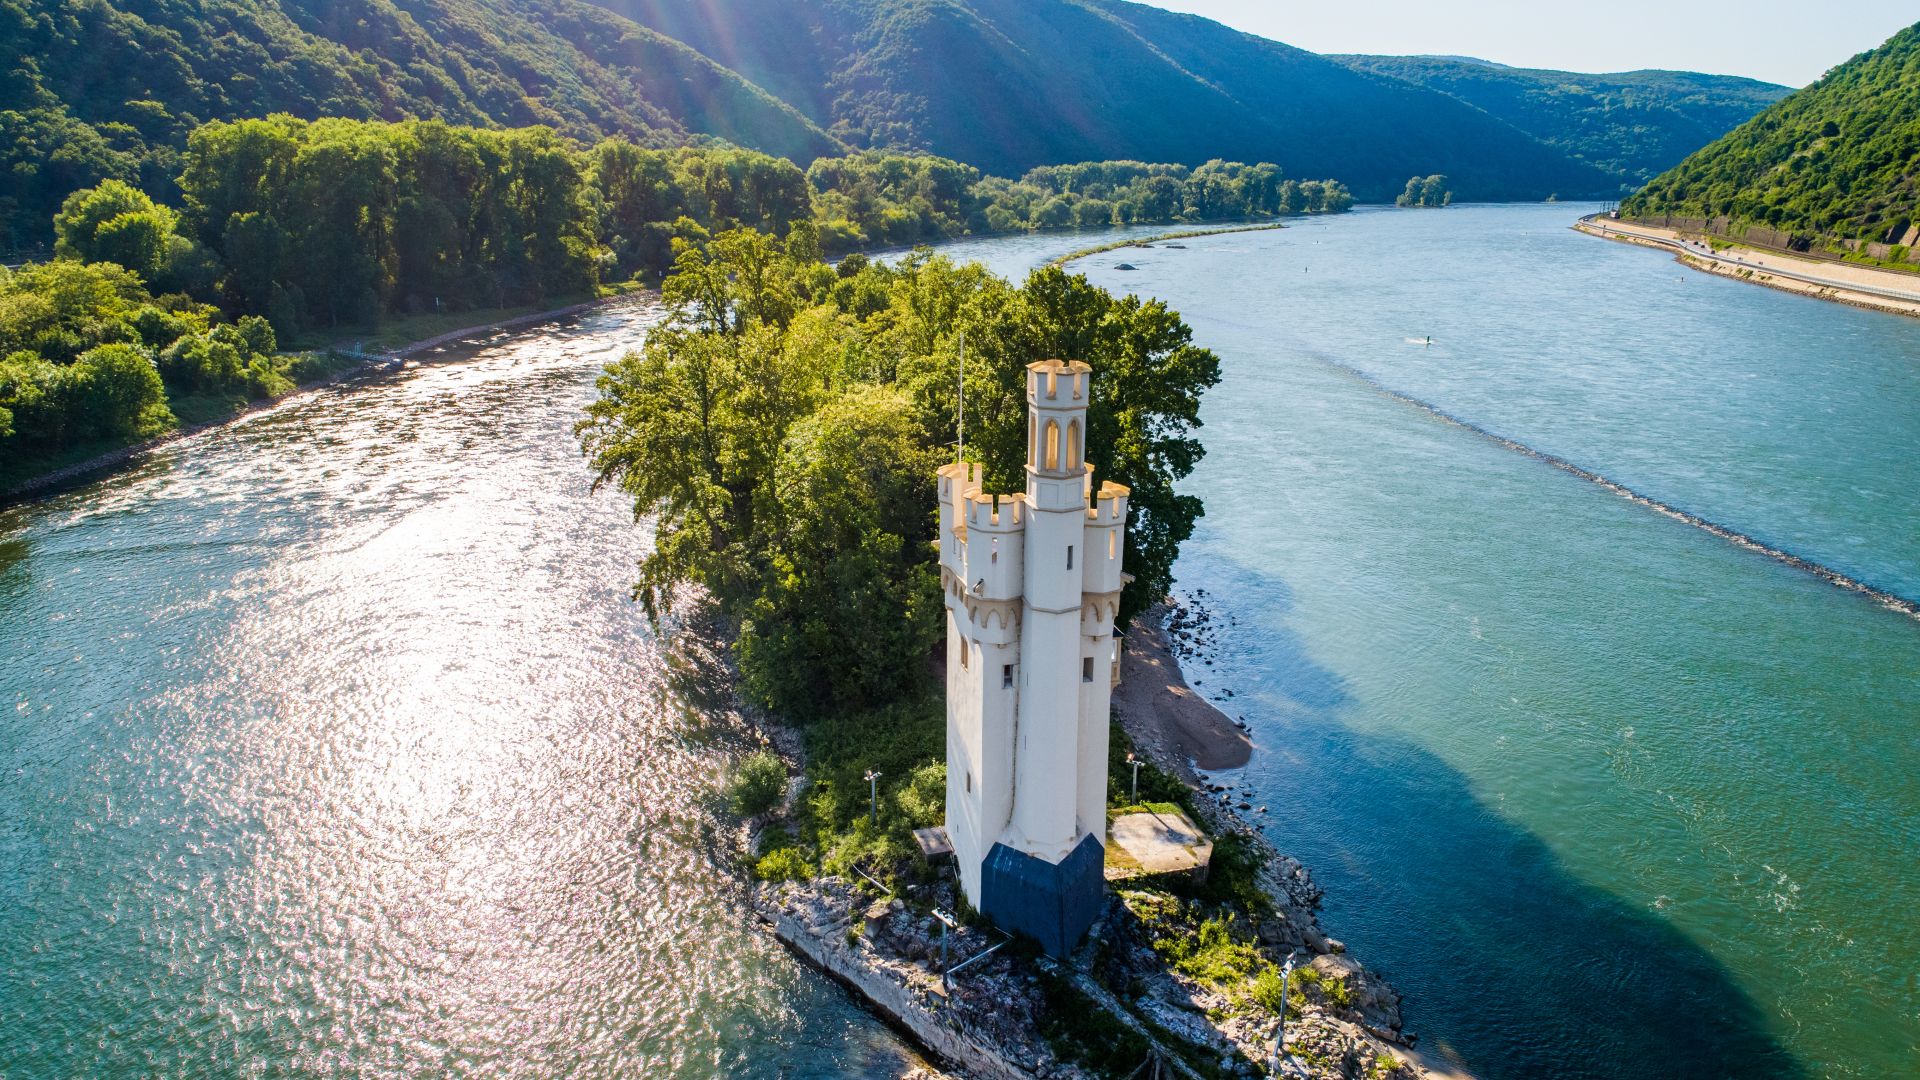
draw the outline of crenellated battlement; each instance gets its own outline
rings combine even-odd
[[[983,465],[975,462],[957,462],[941,466],[936,473],[939,479],[938,492],[939,500],[944,503],[953,503],[982,488]]]
[[[965,497],[965,523],[969,531],[1010,532],[1025,528],[1026,495],[1022,494],[999,494],[974,490]]]
[[[1102,483],[1097,495],[1093,497],[1087,511],[1089,527],[1102,527],[1123,525],[1126,517],[1126,510],[1130,489],[1124,485],[1109,481]]]
[[[1091,366],[1083,362],[1052,359],[1028,364],[1028,399],[1031,404],[1042,407],[1085,407],[1089,397]]]

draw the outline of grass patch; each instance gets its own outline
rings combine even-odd
[[[1137,798],[1134,789],[1134,766],[1127,762],[1128,755],[1135,753],[1135,745],[1122,726],[1116,722],[1110,722],[1108,773],[1108,804],[1110,808],[1170,804],[1191,815],[1194,813],[1194,791],[1177,777],[1142,758],[1139,764]]]
[[[855,864],[887,883],[907,869],[919,869],[911,830],[941,824],[945,813],[945,712],[942,697],[932,693],[866,712],[829,714],[801,728],[811,782],[796,813],[800,841],[826,873],[848,873]],[[864,774],[871,768],[879,771],[877,816],[870,786]]]
[[[137,438],[103,438],[73,444],[54,452],[17,458],[0,459],[0,491],[8,491],[48,474],[123,448],[144,440]]]

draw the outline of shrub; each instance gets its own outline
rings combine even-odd
[[[81,355],[64,374],[59,393],[76,434],[136,436],[155,434],[172,425],[173,417],[166,405],[162,381],[144,352],[132,345],[115,344],[96,347]]]
[[[737,814],[750,817],[768,812],[780,804],[785,794],[788,773],[783,762],[770,751],[761,750],[747,756],[735,770],[727,789],[727,800],[730,808]]]
[[[813,870],[799,848],[792,846],[785,846],[770,850],[758,858],[753,867],[754,876],[761,880],[774,882],[792,880],[802,880],[812,877]]]
[[[1276,1016],[1285,1017],[1284,1002],[1285,986],[1279,970],[1270,964],[1261,970],[1254,980],[1251,989],[1251,995],[1255,1003]]]
[[[922,828],[942,824],[945,815],[946,767],[945,762],[932,762],[913,770],[907,782],[894,798],[912,828]]]

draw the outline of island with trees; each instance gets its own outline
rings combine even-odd
[[[1420,1075],[1400,1030],[1396,996],[1317,929],[1317,893],[1300,864],[1276,854],[1230,807],[1174,775],[1187,763],[1146,753],[1116,721],[1108,773],[1111,813],[1178,806],[1216,831],[1212,868],[1205,878],[1134,876],[1112,892],[1096,945],[1057,965],[1018,941],[961,988],[940,991],[926,932],[936,910],[961,913],[952,941],[979,956],[997,938],[918,849],[913,830],[942,825],[946,811],[945,717],[934,663],[943,629],[932,475],[958,451],[964,385],[966,460],[979,463],[986,487],[1022,484],[1028,443],[1025,389],[1028,364],[1057,356],[1084,357],[1099,374],[1088,411],[1087,459],[1097,477],[1130,489],[1118,625],[1145,639],[1161,632],[1149,610],[1169,593],[1175,561],[1204,507],[1176,486],[1201,460],[1199,401],[1220,378],[1219,360],[1163,302],[1113,295],[1056,266],[1034,271],[1019,285],[923,251],[886,265],[855,253],[832,265],[821,260],[815,226],[800,222],[783,240],[753,229],[726,231],[704,246],[683,240],[662,291],[669,312],[638,349],[609,366],[577,432],[600,483],[620,489],[654,533],[633,591],[659,628],[683,637],[713,627],[736,688],[777,747],[745,757],[726,788],[729,807],[758,825],[743,864],[762,884],[762,910],[796,948],[844,978],[942,1054],[997,1068],[1059,1068],[1062,1076],[1123,1076],[1146,1060],[1162,1060],[1179,1075],[1240,1076],[1262,1067],[1281,1018],[1298,1023],[1295,1053],[1328,1076],[1354,1063],[1374,1077]],[[1146,757],[1136,790],[1127,759],[1137,747]],[[1282,961],[1297,954],[1312,961],[1283,978]],[[793,790],[788,762],[805,777]]]
[[[1408,180],[1405,189],[1396,199],[1396,205],[1403,207],[1421,207],[1434,208],[1449,205],[1453,197],[1450,179],[1446,175],[1434,174],[1423,177],[1413,177]]]

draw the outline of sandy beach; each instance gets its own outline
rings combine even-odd
[[[1123,727],[1147,755],[1159,761],[1177,764],[1180,778],[1196,786],[1200,782],[1195,770],[1213,771],[1243,767],[1252,755],[1252,742],[1233,720],[1189,686],[1173,652],[1165,624],[1169,609],[1163,604],[1141,614],[1125,637],[1121,682],[1113,691],[1113,706]]]

